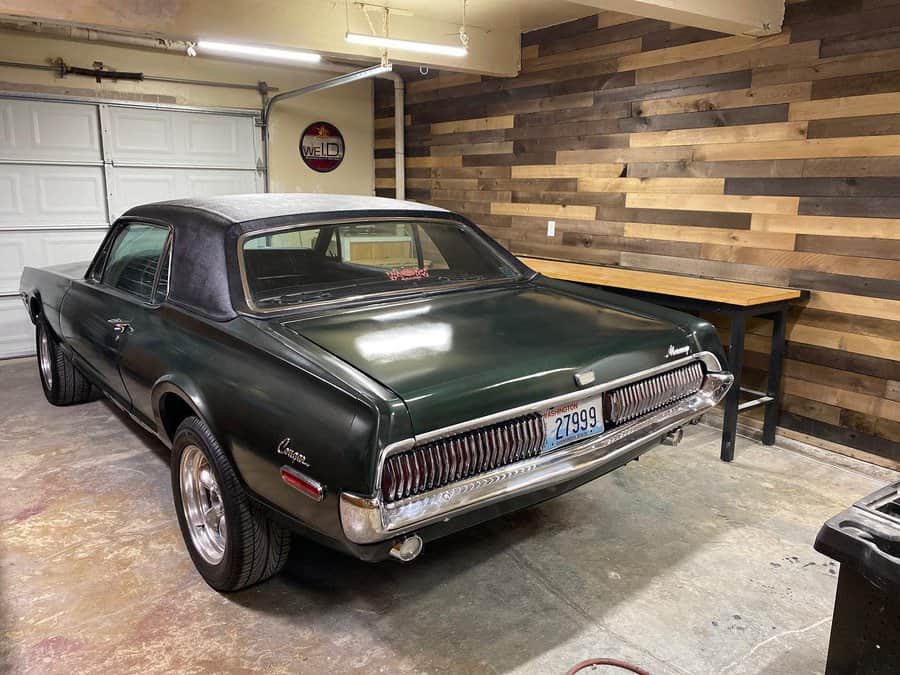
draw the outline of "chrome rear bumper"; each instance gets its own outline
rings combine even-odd
[[[355,544],[369,544],[386,540],[494,503],[566,482],[616,462],[622,455],[662,437],[671,430],[686,424],[714,406],[726,395],[734,376],[724,372],[708,372],[700,390],[684,399],[592,438],[566,446],[556,451],[518,462],[453,483],[447,486],[391,503],[384,503],[379,496],[365,497],[347,493],[340,494],[340,513],[344,535]]]

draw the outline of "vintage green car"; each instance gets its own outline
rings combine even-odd
[[[24,270],[20,291],[35,325],[40,377],[48,401],[58,406],[89,400],[96,388],[171,448],[172,489],[184,541],[197,568],[210,585],[224,592],[239,589],[277,573],[286,561],[293,531],[367,560],[416,558],[424,542],[563,493],[631,461],[721,401],[732,381],[714,327],[693,317],[594,288],[539,277],[461,215],[421,204],[366,197],[268,194],[172,201],[133,208],[115,223],[91,264]]]

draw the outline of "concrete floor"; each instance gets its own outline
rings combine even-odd
[[[633,464],[563,497],[427,546],[424,556],[411,565],[361,563],[296,538],[287,572],[266,584],[226,597],[209,589],[194,570],[182,543],[172,506],[166,450],[104,401],[68,408],[53,408],[43,400],[33,360],[0,362],[0,482],[0,596],[3,628],[0,670],[37,673],[200,672],[487,672],[562,673],[579,660],[600,656],[623,658],[656,673],[814,673],[824,668],[837,567],[811,548],[822,521],[891,478],[860,464],[833,465],[813,456],[741,441],[733,464],[718,461],[718,431],[693,426],[680,448],[659,448]]]

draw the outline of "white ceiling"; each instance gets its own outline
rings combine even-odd
[[[468,23],[474,26],[489,29],[511,29],[523,32],[598,13],[597,8],[563,0],[468,0],[467,11]],[[389,7],[394,9],[410,11],[419,18],[445,22],[451,26],[459,25],[461,17],[463,0],[370,0],[369,4]],[[351,11],[360,12],[359,8]]]
[[[344,38],[345,31],[382,33],[382,11],[371,11],[371,30],[359,2],[340,0],[74,0],[63,4],[57,0],[0,0],[0,13],[15,17],[181,40],[203,40],[232,41],[319,52],[328,58],[377,61],[382,54],[378,48],[348,44]],[[437,55],[423,55],[394,50],[388,54],[395,63],[429,66],[485,74],[512,76],[518,72],[520,32],[594,14],[598,9],[563,0],[468,0],[467,25],[470,38],[468,55],[462,59]],[[390,33],[392,37],[453,45],[461,23],[463,0],[369,0],[366,4],[389,7],[399,11],[391,15]]]

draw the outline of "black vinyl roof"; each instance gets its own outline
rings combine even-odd
[[[388,212],[407,211],[448,213],[444,209],[420,203],[377,197],[339,194],[304,193],[262,193],[218,196],[214,197],[181,199],[152,203],[132,208],[124,215],[136,217],[159,217],[160,212],[192,211],[213,216],[222,225],[293,216],[303,217],[315,214],[359,212]]]
[[[217,321],[229,320],[237,316],[237,309],[246,309],[238,274],[236,240],[242,234],[267,227],[329,219],[377,217],[437,217],[455,219],[462,218],[448,210],[420,203],[367,196],[311,193],[264,193],[164,201],[133,207],[122,218],[138,219],[144,218],[174,226],[169,296],[170,301]]]

